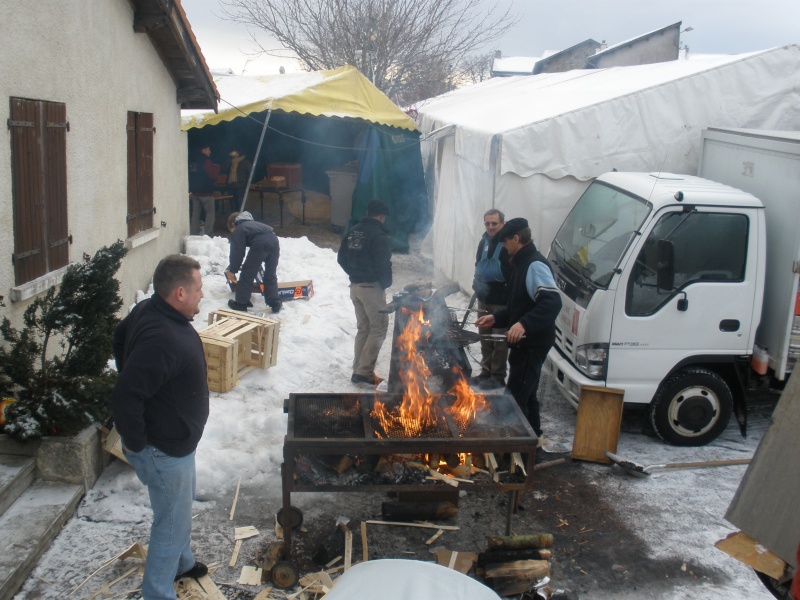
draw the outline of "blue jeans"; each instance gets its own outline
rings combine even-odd
[[[192,504],[195,494],[195,452],[180,458],[170,456],[152,446],[146,446],[141,452],[124,451],[126,458],[135,469],[138,479],[147,486],[153,513],[153,518],[142,586],[143,600],[175,600],[176,595],[173,583],[176,576],[192,568],[196,562],[190,548],[192,520]]]

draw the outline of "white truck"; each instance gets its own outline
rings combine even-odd
[[[556,342],[544,366],[563,395],[576,407],[584,385],[623,389],[625,404],[648,405],[653,426],[661,438],[674,445],[700,446],[716,438],[726,427],[734,410],[743,431],[746,424],[745,400],[748,387],[759,381],[750,364],[763,361],[763,380],[780,382],[786,378],[794,362],[792,338],[800,268],[800,133],[710,129],[703,132],[699,177],[664,173],[607,173],[597,178],[585,191],[555,236],[548,254],[564,304],[557,320]],[[800,317],[795,338],[800,345]]]

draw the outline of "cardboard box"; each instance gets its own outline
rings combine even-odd
[[[208,369],[207,378],[209,390],[219,392],[226,392],[235,387],[240,377],[256,368],[267,369],[276,364],[280,322],[276,319],[267,318],[237,311],[223,309],[209,313],[209,327],[198,332],[202,341]]]
[[[303,299],[308,300],[314,295],[313,284],[312,280],[299,280],[301,281],[285,282],[278,282],[278,293],[280,301],[287,301],[299,299]]]

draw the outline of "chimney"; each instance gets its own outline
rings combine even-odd
[[[502,54],[501,50],[496,50],[495,53],[495,58],[498,59],[502,58]]]

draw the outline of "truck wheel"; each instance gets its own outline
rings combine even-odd
[[[677,446],[702,446],[717,438],[727,426],[732,412],[733,400],[731,391],[725,381],[715,372],[699,367],[690,367],[673,374],[660,386],[650,406],[651,423],[656,432],[664,441]]]

